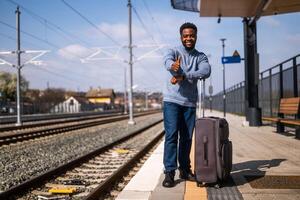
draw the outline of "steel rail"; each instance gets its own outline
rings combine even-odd
[[[0,135],[0,146],[22,141],[50,135],[59,134],[64,132],[76,130],[80,129],[99,125],[103,124],[110,123],[126,119],[129,117],[127,115],[123,115],[121,116],[116,116],[104,119],[101,119],[97,121],[88,122],[84,122],[80,124],[74,124],[68,125],[61,127],[43,128],[45,129],[33,130],[24,132],[7,134],[5,135]],[[143,113],[137,114],[134,116],[138,117],[146,115],[152,114],[155,112],[152,112],[148,113]]]
[[[104,181],[87,196],[83,199],[86,200],[98,200],[100,196],[109,191],[110,188],[112,188],[113,184],[117,182],[119,180],[130,171],[131,167],[149,151],[162,137],[164,133],[164,130],[161,130],[157,136],[153,139],[141,150],[134,156],[117,170],[109,177]]]
[[[105,111],[99,112],[91,111],[75,113],[53,113],[41,114],[23,115],[22,117],[22,121],[24,122],[41,121],[54,119],[71,118],[76,117],[80,117],[103,114],[109,114],[118,113],[121,111],[117,110],[115,111]],[[0,124],[3,125],[8,124],[12,124],[16,123],[16,120],[17,116],[15,115],[11,116],[0,116]]]
[[[78,115],[76,118],[75,114],[71,119],[71,117],[61,118],[62,117],[56,118],[50,118],[46,120],[36,121],[38,122],[32,122],[25,124],[23,124],[20,126],[11,125],[7,126],[0,127],[0,133],[6,131],[20,130],[30,128],[41,126],[45,126],[55,124],[65,123],[69,123],[83,120],[87,120],[100,118],[123,115],[126,116],[129,116],[127,115],[122,114],[124,113],[117,112],[111,113],[104,113],[96,115],[95,114],[89,115]],[[142,113],[153,113],[158,111],[156,109],[155,111],[139,112]]]
[[[140,129],[135,131],[130,134],[119,139],[111,143],[104,146],[78,158],[74,159],[71,161],[55,168],[48,171],[42,174],[32,178],[18,185],[12,187],[5,191],[1,193],[0,194],[0,199],[9,199],[15,196],[22,194],[28,190],[28,189],[36,187],[40,185],[47,180],[48,180],[65,172],[75,167],[97,155],[100,154],[116,145],[125,141],[152,127],[161,122],[162,122],[162,118]]]
[[[22,124],[21,126],[17,126],[13,125],[14,126],[8,126],[0,127],[0,132],[9,131],[18,130],[36,127],[43,126],[51,125],[56,124],[67,123],[74,122],[82,120],[98,119],[101,118],[114,116],[123,115],[120,113],[114,113],[110,114],[106,114],[87,116],[80,116],[71,118],[67,118],[51,119],[47,120],[39,121],[35,123]]]

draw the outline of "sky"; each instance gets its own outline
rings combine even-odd
[[[75,91],[86,91],[92,88],[112,88],[116,91],[125,91],[125,72],[128,87],[129,76],[128,25],[128,15],[127,0],[45,0],[41,1],[33,0],[0,0],[0,52],[14,51],[16,47],[16,17],[15,12],[17,4],[20,5],[21,41],[21,50],[25,51],[36,50],[45,50],[50,51],[37,59],[43,62],[38,65],[28,63],[23,66],[21,73],[29,82],[29,87],[33,89],[44,89],[48,87],[62,88]],[[133,70],[133,85],[137,85],[136,90],[153,92],[154,91],[161,92],[165,81],[163,61],[162,57],[167,48],[181,45],[179,31],[180,25],[185,22],[193,22],[198,28],[198,36],[196,48],[207,55],[212,68],[211,80],[214,95],[223,89],[221,56],[222,50],[221,38],[226,38],[225,45],[225,56],[231,56],[236,49],[243,59],[244,55],[243,32],[242,18],[222,18],[221,23],[217,23],[217,18],[211,17],[199,17],[199,13],[183,11],[173,9],[169,0],[132,0],[133,9],[132,16],[133,53],[134,57]],[[283,61],[300,53],[300,13],[294,13],[261,17],[257,23],[257,35],[260,71],[265,70]],[[244,80],[244,62],[237,64],[229,64],[225,65],[226,79],[226,89]],[[16,54],[7,54],[0,57],[12,64],[16,64]],[[21,57],[21,63],[25,63],[31,58],[37,55],[36,53],[23,53]],[[16,69],[6,64],[1,64],[0,71],[16,73]],[[163,48],[153,52],[158,46]],[[97,52],[101,52],[93,57],[90,56]]]

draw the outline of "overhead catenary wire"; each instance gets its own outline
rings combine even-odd
[[[20,32],[22,32],[22,33],[31,37],[37,40],[45,43],[57,49],[61,49],[59,47],[51,43],[50,42],[40,38],[34,35],[21,30]],[[0,20],[0,24],[2,24],[12,29],[16,30],[16,28],[15,27],[8,24]],[[81,58],[80,56],[66,50],[62,49],[61,50],[73,55],[74,56]],[[8,36],[4,34],[0,34],[4,37],[9,37],[9,39],[17,41],[16,40],[16,39],[12,37]],[[85,77],[90,78],[92,77],[89,77],[85,75]],[[82,77],[82,74],[80,74],[80,77]],[[93,79],[95,78],[97,77],[93,77]],[[75,72],[70,72],[73,73]]]
[[[75,35],[69,33],[60,27],[48,20],[43,17],[40,16],[21,5],[20,6],[21,8],[32,17],[42,24],[44,25],[53,31],[57,32],[58,33],[60,32],[67,36],[76,40],[80,40],[82,44],[83,43],[88,44],[87,42],[82,40]],[[60,46],[48,41],[48,39],[44,39],[40,37],[25,31],[21,30],[21,33],[28,36],[33,38],[56,49],[60,49],[61,48],[57,46]],[[144,28],[155,42],[156,42],[154,37],[153,36],[149,31],[143,22],[138,13],[134,8],[136,14],[139,19],[139,20]],[[88,20],[89,24],[93,25],[97,30],[102,31],[101,29],[94,24],[92,22],[79,12],[77,14],[84,18],[86,20]],[[66,49],[61,49],[63,51],[76,57],[82,58],[81,57],[81,56],[69,51]],[[11,28],[15,29],[15,27],[9,25],[9,24],[0,21],[2,24]],[[19,4],[12,0],[6,0],[16,5],[20,5]],[[61,0],[64,4],[68,4],[70,6],[65,0]],[[74,11],[74,7],[71,6],[73,11],[76,12],[76,8]],[[105,34],[110,37],[111,36],[105,33],[104,31],[103,34]],[[118,46],[123,46],[121,45],[117,42]],[[112,37],[113,42],[116,42]],[[12,36],[10,39],[13,40]],[[5,38],[7,35],[6,36],[3,35]],[[61,34],[60,34],[60,35],[64,36]]]
[[[142,62],[138,62],[138,63],[141,67],[146,73],[150,73],[151,75],[151,79],[153,79],[153,78],[158,81],[160,80],[155,76],[157,75],[153,75],[155,74],[150,70],[147,70],[145,66]],[[133,55],[134,58],[137,58],[135,57],[137,56]],[[149,77],[148,75],[147,77]]]
[[[35,13],[29,9],[12,0],[5,0],[7,1],[17,6],[18,6],[27,13],[34,19],[36,20],[58,34],[59,34],[63,37],[66,38],[65,34],[66,35],[74,40],[76,40],[83,44],[88,45],[86,46],[91,46],[89,43],[83,40],[77,36],[67,31],[49,20]],[[60,34],[63,33],[64,35]],[[61,32],[58,32],[59,31]]]
[[[0,36],[5,38],[8,39],[13,40],[11,41],[16,41],[16,38],[10,36],[0,32]],[[26,41],[23,40],[23,42],[31,45],[39,48],[42,49],[41,47],[33,43]]]
[[[148,29],[145,25],[143,21],[139,15],[137,11],[134,6],[132,6],[133,10],[141,24],[144,29],[149,35],[153,41],[158,47],[159,45],[157,41],[156,41],[153,35]],[[158,51],[163,54],[163,52],[159,49]]]
[[[147,1],[143,0],[144,6],[145,6],[148,13],[152,21],[156,24],[157,28],[158,31],[164,41],[166,41],[164,35],[162,33],[159,25],[152,14],[150,9],[149,8],[149,7],[146,2]]]
[[[156,45],[157,44],[158,44],[155,39],[153,35],[148,29],[139,15],[137,11],[133,5],[132,8],[137,17],[137,18],[141,24],[144,29],[149,35]]]
[[[19,6],[34,19],[43,25],[44,25],[64,38],[68,40],[71,40],[68,38],[74,39],[85,45],[89,46],[93,46],[75,35],[70,33],[47,19],[35,13],[29,9],[24,7],[24,6],[19,4],[12,0],[5,0],[15,5]],[[70,54],[72,54],[81,59],[82,58],[78,55],[73,54],[73,53],[63,49],[62,50]],[[94,51],[94,49],[88,47],[89,50]],[[45,41],[49,42],[48,41],[47,38]],[[69,38],[65,37],[68,36]]]
[[[16,41],[16,38],[14,38],[10,36],[0,32],[0,34],[1,36],[11,40]]]
[[[72,56],[79,57],[81,60],[82,58],[81,56],[69,51],[65,49],[62,49],[56,45],[46,40],[32,34],[22,30],[19,31],[25,35],[29,36],[41,42],[48,44],[50,46],[56,48],[54,49],[59,49],[68,53],[69,54],[74,55]],[[12,29],[16,30],[16,27],[13,26],[0,20],[0,24],[2,24]]]
[[[61,0],[62,3],[68,7],[77,14],[88,23],[102,34],[106,36],[108,38],[115,44],[119,46],[121,46],[121,44],[115,40],[108,34],[102,30],[96,25],[92,22],[86,17],[77,10],[64,0]]]
[[[64,79],[72,82],[78,83],[79,82],[75,80],[63,75],[52,71],[47,69],[48,68],[40,68],[36,67],[31,69],[35,69],[47,72],[48,73]]]
[[[11,40],[16,41],[16,39],[12,37],[7,35],[0,32],[0,36],[4,37]],[[75,81],[71,79],[66,76],[58,74],[58,73],[53,72],[51,73],[60,77],[65,78],[69,80],[72,80],[73,82]],[[80,74],[74,73],[73,71],[69,73],[69,74],[71,73],[81,78],[82,78],[82,74]],[[51,71],[48,70],[44,68],[34,68],[32,69],[37,69],[46,71],[50,73]],[[84,75],[85,77],[90,78],[97,80],[100,78],[97,77],[92,77],[85,75]],[[30,64],[29,66],[31,66]]]

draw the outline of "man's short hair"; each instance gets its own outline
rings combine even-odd
[[[182,35],[182,33],[183,29],[190,28],[192,28],[195,32],[197,35],[197,29],[196,25],[192,24],[194,23],[187,22],[183,24],[182,24],[180,28],[180,35]]]

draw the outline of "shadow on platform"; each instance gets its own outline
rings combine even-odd
[[[253,181],[262,177],[265,176],[266,173],[268,169],[279,166],[282,162],[286,161],[286,159],[272,159],[270,160],[253,160],[240,163],[233,164],[233,166],[231,174],[232,177],[236,177],[239,181],[235,181],[236,186],[237,185],[242,185],[248,182],[246,178],[242,178],[240,177],[252,176],[251,181]],[[229,185],[231,184],[229,180]]]

